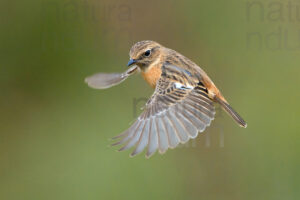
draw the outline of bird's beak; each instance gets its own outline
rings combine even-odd
[[[134,59],[130,59],[127,65],[128,67],[136,63],[136,60]]]

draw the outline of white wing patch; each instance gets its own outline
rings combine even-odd
[[[176,82],[175,85],[176,88],[179,89],[193,89],[194,87],[188,84],[186,85],[184,85],[180,83]]]

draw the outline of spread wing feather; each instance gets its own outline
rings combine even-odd
[[[173,65],[165,64],[162,69],[162,74],[156,85],[156,88],[154,93],[148,101],[143,112],[128,130],[117,136],[113,139],[118,139],[120,140],[112,145],[123,145],[120,150],[120,151],[128,149],[135,146],[134,150],[131,154],[131,156],[135,156],[147,148],[146,157],[149,157],[154,154],[158,149],[160,153],[166,152],[168,148],[175,148],[178,144],[187,142],[190,139],[196,138],[199,132],[203,132],[207,126],[209,126],[211,122],[214,118],[215,110],[212,100],[208,97],[206,89],[200,81],[198,84],[194,81],[191,73]]]

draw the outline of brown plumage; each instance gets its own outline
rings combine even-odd
[[[148,146],[146,156],[149,157],[158,149],[160,153],[164,153],[168,148],[175,148],[178,144],[187,142],[190,138],[194,138],[208,126],[214,118],[215,111],[214,107],[214,103],[218,103],[241,127],[247,127],[246,123],[228,103],[224,97],[212,81],[204,71],[192,61],[175,51],[167,48],[153,41],[142,41],[134,44],[130,51],[130,60],[127,66],[134,66],[124,73],[120,74],[118,79],[117,74],[98,74],[86,79],[87,83],[92,87],[97,88],[107,88],[124,80],[131,74],[139,69],[143,77],[148,84],[155,89],[154,93],[147,103],[144,112],[140,115],[135,123],[126,131],[114,139],[120,139],[120,141],[112,145],[124,145],[120,150],[128,149],[135,146],[135,149],[131,155],[133,156],[141,152]],[[103,81],[98,81],[100,76]]]

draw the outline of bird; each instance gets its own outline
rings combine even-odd
[[[109,88],[122,82],[131,75],[140,72],[145,81],[154,89],[154,93],[149,99],[144,107],[143,111],[133,124],[127,130],[112,138],[117,141],[111,146],[121,145],[120,151],[126,150],[135,147],[130,156],[134,156],[142,152],[147,148],[146,157],[149,158],[157,151],[161,154],[165,153],[168,149],[172,149],[181,144],[185,143],[191,139],[195,139],[199,133],[203,132],[211,123],[214,118],[215,112],[215,105],[218,104],[236,121],[239,126],[246,128],[247,124],[243,119],[230,105],[220,91],[206,73],[199,66],[189,59],[181,54],[154,41],[148,40],[144,40],[136,43],[132,46],[129,53],[130,59],[127,65],[129,69],[122,73],[99,73],[86,78],[85,81],[90,87],[97,89],[104,89]]]

